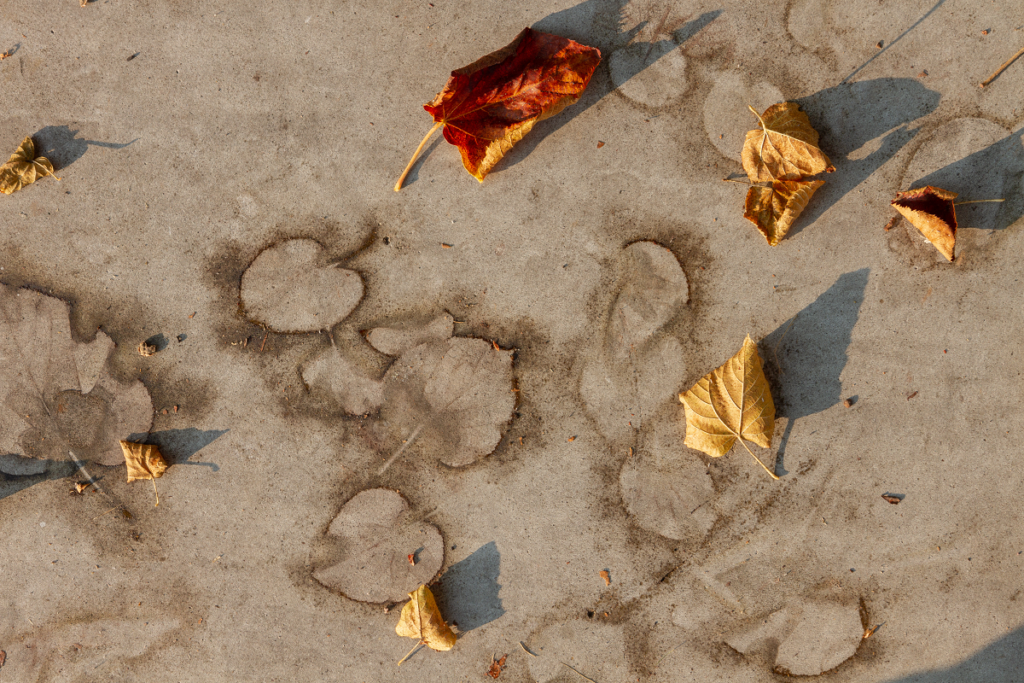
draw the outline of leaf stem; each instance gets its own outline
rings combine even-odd
[[[958,202],[954,202],[954,206],[958,206],[967,204],[984,203],[995,203],[1004,202],[1006,198],[1001,198],[997,199],[993,199],[973,200]]]
[[[32,164],[43,171],[43,177],[48,175],[54,178],[59,181],[62,180],[44,166],[36,161],[37,160],[32,160]]]
[[[416,643],[413,647],[396,665],[399,666],[411,657],[425,642],[421,641]]]
[[[443,125],[443,122],[437,122],[430,130],[420,143],[394,187],[394,191],[396,192],[400,191],[401,187],[412,168],[427,141],[439,127]]]
[[[412,443],[416,438],[422,429],[423,425],[422,423],[417,425],[409,437],[402,445],[380,469],[378,472],[378,476],[382,475],[388,468]]]
[[[772,471],[751,451],[742,438],[737,439],[744,447],[754,460],[758,462],[759,465],[775,480],[779,480],[779,477]]]
[[[154,507],[160,506],[159,505],[159,497],[156,484],[155,481],[155,476],[154,478],[150,478],[153,484],[154,492],[156,497],[156,501]]]

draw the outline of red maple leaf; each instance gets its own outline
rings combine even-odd
[[[459,148],[465,168],[481,182],[504,155],[539,121],[552,116],[579,99],[600,61],[600,51],[559,36],[539,32],[526,28],[509,45],[453,72],[443,90],[423,108],[435,119],[435,125],[420,144],[395,187],[397,192],[427,140],[442,125],[445,140]]]

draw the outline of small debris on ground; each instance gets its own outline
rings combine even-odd
[[[608,570],[601,570],[599,573],[600,577],[605,581],[606,586],[610,585],[610,574]]]
[[[893,505],[897,505],[901,502],[902,498],[898,496],[886,493],[881,496],[884,500]]]
[[[895,227],[900,218],[900,214],[892,217],[889,221],[884,227],[884,231],[886,232],[890,231],[893,227]]]
[[[157,353],[157,347],[154,345],[147,344],[146,341],[141,341],[137,349],[139,354],[144,357],[150,357]]]
[[[844,407],[849,408],[854,404],[854,400],[851,398],[845,398],[843,402]]]
[[[883,46],[883,40],[882,42],[881,40],[877,42],[875,46],[877,49],[881,49]]]
[[[914,391],[906,397],[908,401],[912,399],[918,395],[919,393],[918,391]]]
[[[601,148],[606,144],[602,141],[598,141],[597,146],[597,148]]]
[[[495,679],[498,679],[505,665],[507,654],[505,654],[499,659],[494,659],[492,655],[492,662],[488,671],[487,670],[487,675]]]

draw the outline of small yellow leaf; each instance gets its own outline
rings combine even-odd
[[[803,211],[814,192],[823,185],[824,181],[798,181],[775,181],[770,187],[752,186],[748,191],[746,199],[744,217],[752,221],[771,246],[775,246],[785,237],[792,225]]]
[[[724,456],[738,439],[750,454],[773,478],[779,479],[746,445],[745,441],[750,441],[764,448],[770,448],[774,430],[775,408],[756,345],[748,335],[740,351],[721,366],[702,378],[689,390],[679,394],[679,401],[684,404],[686,420],[686,435],[684,443],[713,457]]]
[[[6,163],[0,166],[0,192],[11,194],[36,181],[41,177],[49,175],[59,180],[54,174],[54,170],[50,161],[44,157],[36,158],[34,146],[31,136],[25,138],[19,147]]]
[[[783,102],[771,106],[760,116],[751,108],[761,125],[759,129],[749,131],[741,154],[743,167],[752,182],[768,182],[778,180],[795,180],[825,172],[834,171],[827,156],[818,148],[819,135],[811,125],[807,116],[795,102]]]
[[[930,186],[898,193],[890,204],[913,225],[951,262],[954,258],[955,240],[957,224],[953,199],[957,197],[957,193]]]
[[[157,446],[153,445],[129,442],[121,440],[120,444],[124,455],[127,467],[127,482],[130,483],[136,480],[153,479],[154,492],[156,492],[155,479],[161,477],[168,468],[168,465]],[[157,493],[155,506],[159,506],[159,498]]]
[[[421,585],[417,590],[409,594],[410,600],[403,608],[395,631],[399,636],[415,638],[432,649],[438,651],[448,651],[455,645],[456,637],[444,621],[433,595],[426,585]]]

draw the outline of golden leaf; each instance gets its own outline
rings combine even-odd
[[[702,378],[689,390],[679,394],[679,400],[684,404],[686,420],[685,444],[716,458],[728,453],[738,439],[751,456],[775,479],[779,479],[746,445],[745,441],[750,441],[764,448],[770,448],[774,430],[775,408],[756,346],[748,334],[740,351],[723,365]]]
[[[127,467],[127,482],[148,479],[153,480],[154,491],[156,492],[155,479],[161,477],[168,468],[168,465],[157,446],[153,445],[129,442],[121,440],[120,444],[124,455]],[[158,492],[155,505],[159,505]]]
[[[897,193],[891,204],[898,211],[915,227],[952,263],[954,257],[955,239],[957,224],[953,199],[957,197],[957,193],[930,186]]]
[[[819,135],[811,125],[807,116],[795,102],[783,102],[771,106],[760,116],[751,108],[762,128],[748,132],[742,152],[742,166],[752,182],[800,179],[823,172],[834,172],[827,156],[818,148]]]
[[[0,166],[0,192],[10,194],[21,189],[25,186],[33,183],[41,177],[49,175],[59,180],[54,174],[54,170],[50,161],[44,157],[35,157],[34,145],[31,136],[25,138],[16,151],[4,165]]]
[[[423,644],[437,651],[448,651],[455,645],[456,637],[444,621],[433,595],[426,585],[421,585],[417,590],[409,594],[410,600],[403,608],[395,632],[400,636],[419,639],[418,645]]]
[[[752,221],[771,246],[776,246],[785,236],[792,225],[802,212],[815,191],[823,185],[825,181],[775,181],[770,187],[752,186],[748,191],[746,199],[744,217]]]

